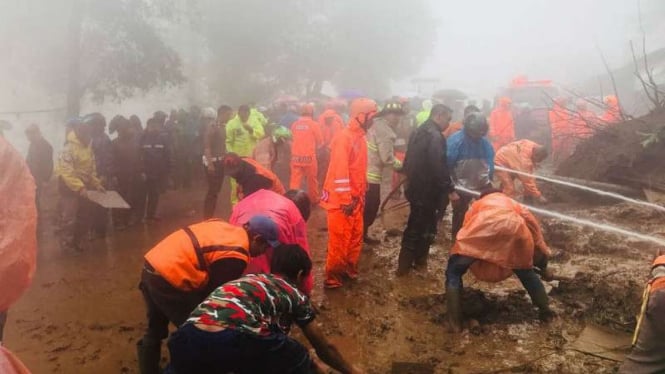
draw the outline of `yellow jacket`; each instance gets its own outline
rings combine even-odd
[[[79,140],[74,131],[67,134],[67,140],[65,146],[61,152],[56,167],[56,175],[61,178],[65,185],[71,190],[77,192],[84,188],[87,189],[98,189],[102,187],[101,182],[96,173],[95,159],[92,149],[89,145],[83,145]]]
[[[237,115],[226,125],[226,141],[227,151],[235,153],[242,157],[251,157],[254,149],[258,141],[263,138],[265,134],[263,126],[259,122],[256,117],[249,116],[248,123],[253,130],[251,134],[243,127],[243,123]]]

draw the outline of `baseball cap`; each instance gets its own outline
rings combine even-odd
[[[282,244],[278,240],[278,226],[270,217],[262,215],[256,215],[251,218],[247,223],[247,229],[251,232],[262,236],[272,248],[275,248]]]

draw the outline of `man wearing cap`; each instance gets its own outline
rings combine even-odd
[[[380,204],[381,190],[381,185],[383,180],[384,168],[389,167],[396,171],[400,170],[402,166],[402,162],[395,157],[394,145],[397,137],[394,130],[399,123],[403,113],[401,104],[397,102],[389,102],[377,116],[372,127],[368,130],[367,135],[368,162],[367,169],[367,180],[368,186],[365,198],[363,239],[366,244],[378,244],[379,241],[368,236],[368,230],[376,218]]]
[[[39,128],[36,124],[31,124],[25,131],[26,136],[30,144],[26,158],[26,162],[35,181],[36,189],[36,204],[39,212],[41,209],[40,199],[43,186],[49,181],[53,173],[53,148],[49,143],[42,135]]]
[[[161,372],[159,366],[161,341],[168,336],[168,327],[169,323],[179,326],[184,323],[193,309],[215,289],[225,283],[240,277],[248,264],[250,258],[263,254],[267,248],[279,246],[278,237],[278,228],[273,220],[265,216],[258,215],[253,217],[244,226],[235,226],[221,220],[209,220],[180,229],[171,234],[146,253],[139,287],[142,291],[147,310],[147,329],[144,336],[137,344],[137,350],[140,373],[145,374],[155,374]]]

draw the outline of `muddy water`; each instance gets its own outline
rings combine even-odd
[[[618,328],[630,329],[631,316],[637,306],[646,263],[644,243],[634,244],[555,221],[546,221],[545,229],[558,255],[552,266],[564,275],[572,276],[579,272],[591,274],[566,284],[551,283],[553,308],[561,315],[557,321],[546,325],[537,321],[536,313],[516,278],[494,285],[477,282],[470,275],[465,278],[464,312],[471,320],[469,329],[456,336],[445,331],[445,299],[443,293],[443,274],[449,244],[442,234],[433,248],[428,272],[397,280],[394,275],[400,238],[396,233],[385,233],[385,229],[401,229],[408,209],[393,212],[375,225],[372,234],[383,239],[382,245],[364,250],[361,260],[361,278],[339,290],[323,291],[321,285],[327,235],[324,212],[316,208],[309,223],[309,235],[314,257],[317,284],[313,300],[320,312],[317,320],[343,353],[372,373],[390,373],[395,362],[416,363],[431,367],[435,373],[481,373],[511,371],[522,372],[612,372],[619,364],[578,353],[566,348],[589,320]],[[32,287],[10,311],[5,343],[36,373],[136,373],[135,344],[144,329],[144,307],[137,287],[144,251],[172,231],[199,218],[203,191],[201,187],[188,191],[168,192],[164,197],[162,214],[166,219],[155,226],[142,225],[117,233],[103,241],[91,241],[91,248],[79,254],[59,249],[53,235],[48,233],[42,238],[38,268]],[[662,219],[636,210],[618,210],[611,208],[581,213],[622,220],[647,231],[663,225]],[[228,206],[222,206],[220,216],[228,216]],[[445,223],[441,230],[448,234],[449,228]],[[628,305],[623,309],[618,307],[617,302]]]

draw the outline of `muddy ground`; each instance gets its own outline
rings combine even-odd
[[[309,235],[314,257],[317,284],[313,298],[320,312],[318,321],[343,353],[372,373],[475,373],[530,372],[557,373],[614,373],[620,363],[573,351],[570,346],[588,323],[609,327],[617,332],[629,332],[633,327],[650,261],[657,246],[550,219],[542,220],[546,236],[556,254],[551,264],[557,273],[573,279],[547,284],[558,319],[548,325],[540,323],[527,295],[514,277],[500,284],[481,284],[468,274],[465,279],[464,308],[470,327],[460,335],[446,333],[443,274],[449,245],[449,225],[444,221],[437,243],[433,246],[428,272],[397,279],[394,275],[400,237],[408,209],[391,212],[373,226],[372,234],[383,239],[381,246],[365,249],[361,257],[361,279],[339,290],[324,291],[321,286],[327,236],[324,211],[316,209],[309,223]],[[136,373],[135,344],[144,329],[144,307],[137,286],[144,252],[168,233],[200,218],[203,186],[189,190],[166,192],[161,209],[165,221],[153,226],[141,225],[116,233],[104,240],[91,241],[89,250],[77,253],[58,248],[51,224],[47,222],[41,240],[37,273],[30,289],[10,311],[5,344],[17,354],[34,373]],[[665,215],[624,205],[587,206],[563,203],[554,203],[551,208],[584,218],[608,222],[658,236],[665,221]],[[228,217],[228,206],[223,206],[219,216]]]

